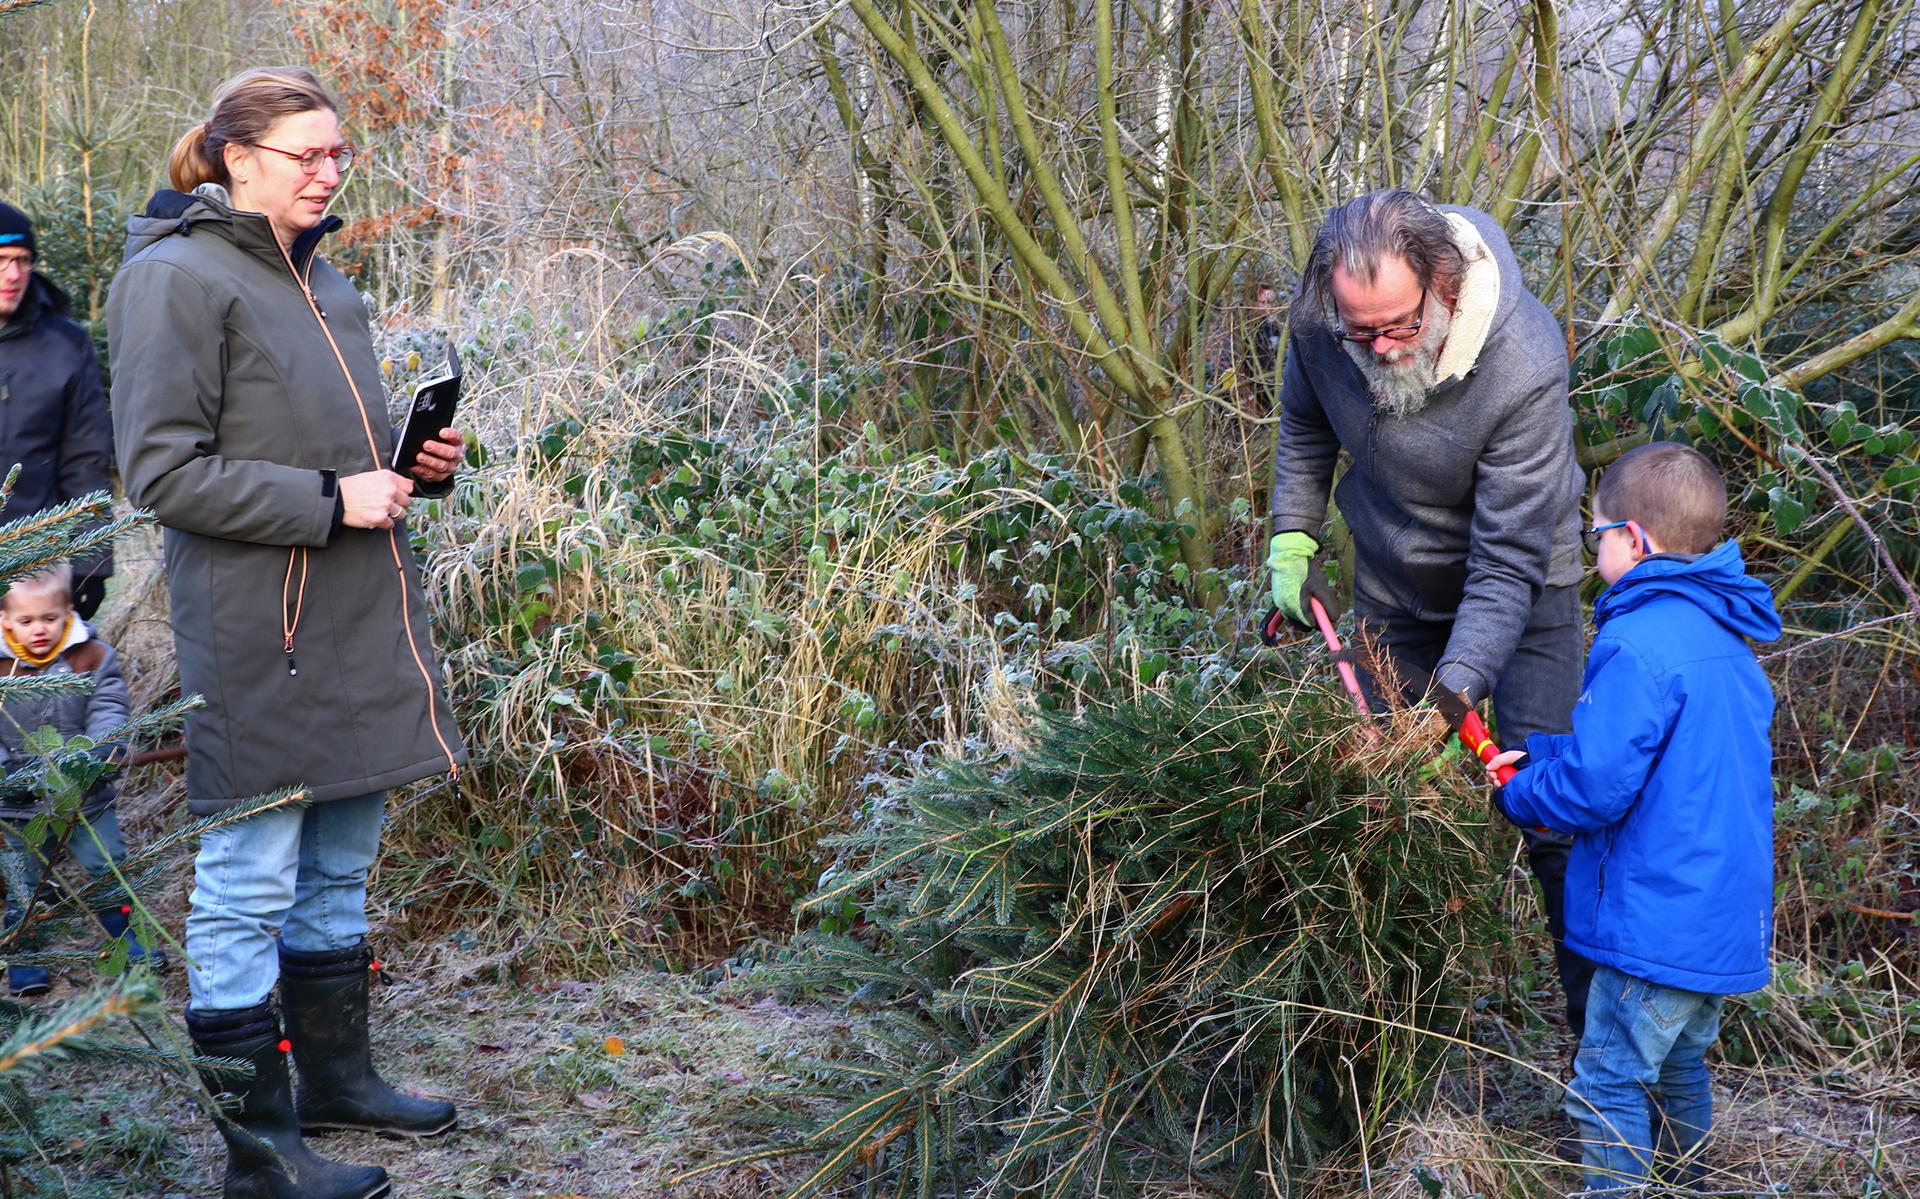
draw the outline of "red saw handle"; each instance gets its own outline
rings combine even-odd
[[[1470,709],[1461,720],[1458,735],[1463,745],[1483,763],[1488,763],[1502,751],[1492,742],[1486,727],[1476,712]],[[1511,765],[1502,765],[1496,773],[1499,783],[1503,785],[1510,781],[1518,771]]]

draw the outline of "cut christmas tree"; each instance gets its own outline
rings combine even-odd
[[[1289,1190],[1322,1157],[1421,1097],[1463,1029],[1475,959],[1501,943],[1487,802],[1468,777],[1423,778],[1434,745],[1414,735],[1363,741],[1347,698],[1320,686],[1287,684],[1273,699],[1157,697],[1042,723],[1016,759],[996,764],[948,762],[895,789],[839,847],[846,869],[827,878],[809,906],[849,928],[805,935],[783,973],[788,984],[843,994],[871,1012],[867,1034],[819,1070],[841,1106],[832,1117],[757,1156],[817,1153],[818,1165],[791,1194],[802,1199],[859,1173],[893,1193],[932,1195],[1121,1195],[1168,1183],[1233,1196]]]

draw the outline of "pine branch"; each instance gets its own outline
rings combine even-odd
[[[159,991],[151,979],[129,977],[79,997],[40,1016],[23,1022],[0,1046],[0,1076],[34,1072],[56,1062],[83,1055],[112,1056],[112,1048],[92,1043],[86,1037],[114,1020],[148,1012],[158,1004]]]

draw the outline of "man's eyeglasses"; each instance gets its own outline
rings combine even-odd
[[[354,147],[344,145],[331,150],[311,149],[303,153],[295,153],[255,142],[257,148],[270,151],[294,160],[305,174],[312,175],[318,174],[325,160],[332,159],[338,171],[343,175],[350,170],[355,158]]]
[[[1367,344],[1383,337],[1394,340],[1407,340],[1418,334],[1423,325],[1425,305],[1429,289],[1422,287],[1416,318],[1411,323],[1368,331],[1356,332],[1345,329],[1335,331],[1335,336],[1342,340],[1363,344]]]
[[[1598,553],[1600,534],[1617,528],[1630,528],[1634,533],[1637,541],[1639,537],[1639,529],[1633,520],[1621,520],[1603,524],[1599,524],[1582,530],[1581,535],[1584,547],[1589,555],[1597,557]]]

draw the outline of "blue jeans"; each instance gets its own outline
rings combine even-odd
[[[1575,1059],[1575,1074],[1565,1105],[1581,1142],[1584,1182],[1591,1196],[1623,1196],[1652,1179],[1657,1165],[1665,1184],[1686,1187],[1697,1185],[1705,1172],[1693,1152],[1712,1125],[1712,1095],[1703,1054],[1718,1036],[1722,996],[1680,990],[1639,979],[1601,965],[1592,979],[1586,1030]]]
[[[274,810],[203,834],[195,862],[195,878],[185,930],[192,1009],[202,1011],[248,1008],[265,1001],[278,980],[278,940],[291,949],[310,952],[352,947],[364,938],[368,927],[365,912],[367,874],[376,856],[384,812],[384,793]]]
[[[1523,748],[1530,733],[1570,733],[1571,715],[1584,671],[1583,636],[1577,586],[1544,587],[1515,650],[1491,691],[1495,735],[1505,748]],[[1451,621],[1429,620],[1379,604],[1358,587],[1354,597],[1355,618],[1368,637],[1385,650],[1401,680],[1405,701],[1416,702],[1425,694],[1454,627]],[[1572,837],[1559,833],[1522,830],[1531,871],[1538,882],[1567,1006],[1568,1026],[1577,1038],[1583,1032],[1592,965],[1565,946],[1564,880]],[[1379,707],[1383,697],[1369,673],[1361,676],[1370,702]]]
[[[43,884],[61,847],[53,837],[37,848],[28,845],[23,837],[24,822],[0,821],[0,872],[7,886],[6,923],[10,927],[24,916],[29,897]],[[94,880],[111,872],[111,868],[125,861],[127,852],[114,809],[109,807],[96,816],[76,822],[66,839],[66,848]]]

